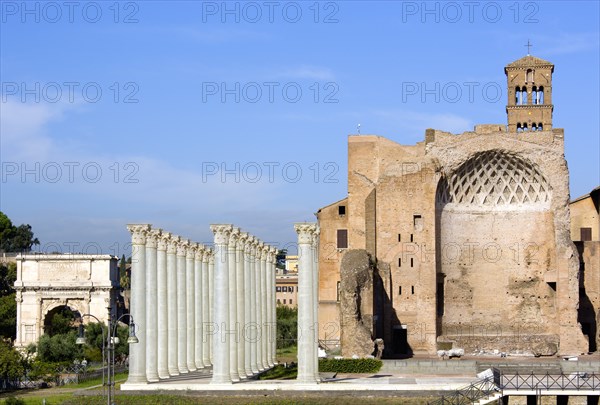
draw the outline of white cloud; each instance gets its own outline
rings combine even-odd
[[[332,81],[336,78],[332,71],[328,68],[306,65],[295,67],[284,70],[278,74],[278,76],[287,78],[302,79],[309,79],[326,81]]]

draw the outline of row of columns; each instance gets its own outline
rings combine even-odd
[[[298,223],[293,226],[298,235],[298,344],[298,371],[297,380],[302,383],[310,384],[319,382],[318,361],[318,289],[319,277],[318,254],[319,228],[316,223]]]
[[[128,382],[134,384],[152,382],[212,366],[212,383],[230,383],[252,376],[275,365],[275,277],[276,249],[230,225],[211,225],[215,240],[214,248],[199,244],[145,224],[127,225],[132,236],[131,300],[130,312],[138,327],[136,331],[140,343],[130,345],[130,368]]]

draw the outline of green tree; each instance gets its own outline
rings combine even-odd
[[[0,251],[9,252],[29,252],[33,245],[39,245],[39,239],[35,238],[33,233],[32,228],[29,224],[22,224],[18,226],[14,226],[9,218],[4,213],[0,211]]]
[[[4,340],[0,340],[0,379],[5,379],[14,380],[19,378],[25,374],[25,370],[22,357],[17,350],[13,347],[11,343],[5,342]]]
[[[76,359],[81,359],[83,356],[83,350],[80,345],[76,345],[77,331],[73,330],[65,334],[59,334],[52,336],[45,334],[40,337],[37,348],[38,356],[39,361],[48,363],[57,362],[71,362]]]
[[[281,305],[276,306],[277,332],[277,348],[287,348],[296,345],[297,341],[297,332],[298,326],[297,322],[298,314],[297,308],[292,308]]]
[[[287,249],[281,249],[277,251],[276,260],[276,268],[283,269],[285,269],[285,264],[287,253]]]
[[[0,264],[0,337],[14,339],[16,338],[16,305],[14,287],[14,283],[16,280],[16,263],[10,263],[6,264]]]
[[[53,336],[60,334],[66,334],[77,329],[75,322],[77,317],[75,313],[67,306],[57,308],[53,313],[47,315],[45,320],[44,331],[46,335]]]

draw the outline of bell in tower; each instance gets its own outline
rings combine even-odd
[[[552,96],[552,74],[555,66],[550,62],[533,56],[528,55],[509,64],[505,68],[505,73],[507,77],[508,102],[506,109],[508,120],[508,132],[524,132],[548,130],[552,128],[552,115],[553,111]]]

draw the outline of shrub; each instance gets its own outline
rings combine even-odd
[[[25,402],[21,399],[12,396],[7,398],[6,399],[4,403],[4,404],[9,405],[25,405]]]
[[[319,371],[322,372],[355,373],[377,373],[383,364],[381,360],[373,359],[319,359]]]

